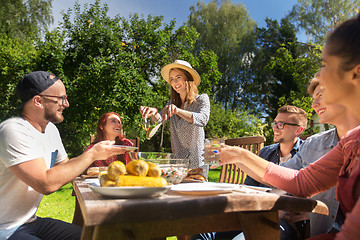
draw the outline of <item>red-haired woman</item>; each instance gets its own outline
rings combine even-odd
[[[84,150],[86,151],[93,147],[96,143],[104,140],[108,140],[115,141],[115,144],[119,145],[134,146],[132,142],[128,139],[124,138],[121,118],[118,113],[113,112],[109,112],[104,114],[99,118],[97,126],[95,140]],[[107,159],[103,160],[97,160],[92,163],[89,167],[95,167],[108,166],[112,162],[116,160],[124,161],[124,164],[128,163],[130,160],[129,156],[122,154],[120,155],[111,157]]]

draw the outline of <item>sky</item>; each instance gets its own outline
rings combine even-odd
[[[155,16],[164,15],[164,22],[169,23],[171,19],[175,19],[178,27],[188,20],[188,17],[190,13],[189,7],[196,4],[198,0],[101,0],[102,6],[105,2],[109,7],[109,16],[113,17],[118,14],[122,17],[127,18],[132,13],[144,14],[145,18],[150,14]],[[266,17],[279,20],[287,14],[297,2],[297,0],[232,0],[233,4],[243,3],[248,11],[252,19],[256,21],[259,27],[265,27],[265,22],[264,20]],[[57,25],[59,21],[62,21],[61,11],[72,8],[77,0],[53,0],[53,6],[54,24],[49,28],[51,29]],[[78,0],[78,3],[82,6],[86,3],[90,4],[95,2],[95,0]],[[202,0],[208,2],[212,0]]]

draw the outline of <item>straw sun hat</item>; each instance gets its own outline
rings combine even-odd
[[[196,86],[199,86],[201,80],[200,76],[192,67],[189,63],[183,60],[175,60],[174,62],[165,66],[161,69],[161,74],[164,79],[170,84],[169,75],[171,69],[176,68],[182,69],[185,70],[191,74],[193,78],[194,82]]]

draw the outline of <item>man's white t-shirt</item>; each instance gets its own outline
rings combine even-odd
[[[43,195],[37,192],[14,175],[9,168],[10,167],[28,161],[39,158],[43,158],[48,168],[50,168],[55,164],[67,159],[67,154],[62,143],[60,135],[57,128],[53,123],[49,123],[46,128],[43,134],[36,129],[27,121],[20,117],[14,117],[5,121],[0,124],[0,204],[1,208],[0,215],[0,236],[11,229],[15,229],[22,224],[32,221],[37,210]]]

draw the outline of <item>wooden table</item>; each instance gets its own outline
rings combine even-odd
[[[181,195],[169,192],[156,198],[134,199],[109,199],[93,192],[83,179],[78,178],[73,181],[74,190],[79,203],[84,220],[82,239],[99,239],[103,240],[110,239],[163,239],[168,236],[176,236],[207,232],[216,232],[242,229],[247,240],[260,239],[280,239],[278,210],[312,212],[322,214],[328,214],[328,209],[324,203],[310,199],[279,195],[272,193],[263,193],[253,194],[237,192],[226,193],[215,195]]]

